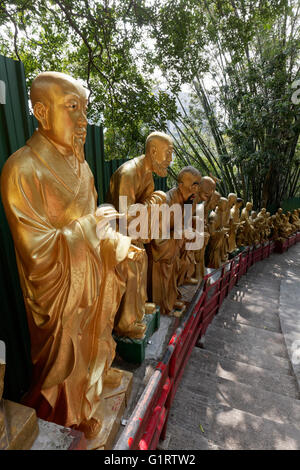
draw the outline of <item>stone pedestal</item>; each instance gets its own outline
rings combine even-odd
[[[133,374],[126,371],[122,371],[123,375],[121,383],[119,387],[114,389],[107,387],[105,387],[103,391],[104,403],[104,419],[100,433],[94,439],[87,439],[87,450],[112,450],[114,442],[120,427],[123,414],[128,403],[132,388],[132,382]],[[95,415],[97,417],[97,411]]]
[[[5,418],[7,441],[2,450],[25,450],[30,449],[38,434],[38,424],[35,410],[30,408],[8,400],[3,400],[4,406],[3,406]]]
[[[0,450],[27,450],[31,447],[38,434],[38,424],[35,410],[11,401],[2,399],[2,395],[4,386],[5,364],[5,345],[3,341],[0,341]]]
[[[144,361],[147,344],[150,338],[153,334],[159,327],[160,323],[160,310],[157,305],[156,310],[153,314],[149,314],[145,315],[144,320],[147,326],[144,338],[140,339],[133,339],[125,337],[120,337],[114,334],[113,337],[117,344],[116,350],[119,355],[126,361],[130,363],[140,364]]]

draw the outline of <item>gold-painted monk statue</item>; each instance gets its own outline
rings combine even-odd
[[[253,236],[253,243],[256,245],[261,244],[263,241],[263,228],[264,220],[262,215],[258,216],[258,215],[257,211],[251,211],[251,214],[249,219],[251,222],[254,229]]]
[[[162,314],[169,314],[175,306],[182,307],[182,303],[179,299],[180,295],[178,288],[178,279],[179,275],[184,276],[191,268],[186,256],[182,261],[182,254],[185,249],[185,238],[176,238],[177,233],[183,229],[184,204],[192,204],[192,203],[197,194],[201,176],[198,170],[191,166],[182,169],[177,176],[177,186],[173,188],[166,193],[166,201],[169,207],[175,209],[170,211],[170,238],[166,239],[162,238],[152,240],[151,245],[152,253],[151,260],[152,264],[151,268],[152,276],[152,298],[155,303],[159,305]],[[178,208],[178,216],[175,215]]]
[[[213,268],[217,269],[222,265],[224,252],[224,245],[227,245],[227,241],[229,228],[224,226],[224,216],[227,206],[228,202],[227,198],[220,197],[215,210],[210,213],[209,218],[209,229],[210,237],[207,249],[207,265],[209,268]]]
[[[247,202],[245,207],[242,210],[240,219],[243,223],[238,229],[237,237],[239,241],[239,245],[237,246],[250,246],[254,243],[255,239],[255,233],[253,225],[250,216],[252,209],[253,205],[251,202]]]
[[[290,222],[290,213],[288,210],[287,213],[283,215],[284,224],[286,229],[286,233],[290,236],[292,235],[294,231],[294,227],[293,226]]]
[[[234,252],[237,248],[237,235],[238,229],[244,223],[240,221],[240,211],[243,204],[243,200],[241,198],[237,198],[233,206],[230,211],[230,223],[229,225],[230,229],[229,234],[228,247],[229,253],[230,253]]]
[[[262,208],[257,215],[260,219],[261,217],[261,235],[260,242],[262,243],[266,243],[268,240],[270,233],[269,224],[269,220],[268,220],[270,215],[267,211],[266,208]]]
[[[40,73],[33,82],[31,88],[31,100],[34,114],[38,121],[38,128],[22,148],[9,157],[2,171],[1,180],[2,199],[14,242],[18,267],[30,331],[33,368],[32,386],[24,403],[36,409],[39,417],[65,426],[79,428],[89,437],[96,436],[101,428],[101,412],[98,416],[103,385],[116,386],[120,385],[121,373],[111,368],[115,353],[115,343],[112,337],[114,319],[125,291],[129,289],[133,298],[139,298],[138,284],[140,251],[130,243],[130,238],[116,233],[114,237],[99,240],[96,234],[96,226],[101,222],[108,235],[111,229],[106,221],[120,216],[115,210],[104,211],[101,216],[97,216],[97,195],[92,174],[84,155],[84,146],[87,125],[86,110],[87,101],[85,89],[68,75],[54,72]],[[137,261],[134,272],[130,272],[129,259]]]
[[[291,214],[290,217],[290,223],[293,225],[294,229],[294,233],[300,230],[300,226],[299,211],[296,209],[294,209]]]
[[[225,262],[228,258],[228,254],[231,253],[232,249],[233,242],[232,239],[234,234],[234,240],[235,238],[235,228],[232,222],[231,214],[231,210],[236,202],[237,200],[237,195],[234,193],[229,193],[227,197],[227,204],[226,208],[224,212],[223,223],[224,227],[228,228],[228,235],[225,240],[225,244],[224,242],[223,247],[222,261]]]
[[[203,279],[205,275],[205,251],[209,241],[210,235],[208,227],[208,218],[210,211],[215,208],[214,203],[214,193],[216,189],[216,180],[209,176],[205,176],[201,178],[199,187],[198,198],[197,203],[204,203],[204,243],[202,249],[195,251],[195,271],[194,276],[199,282]]]
[[[196,205],[198,197],[198,190],[201,179],[200,171],[191,166],[187,166],[177,175],[177,182],[183,197],[185,207],[190,206],[191,216],[191,226],[193,225],[196,219]],[[181,245],[178,268],[177,281],[178,286],[181,286],[185,284],[198,284],[198,280],[193,277],[195,270],[196,263],[195,256],[195,250],[186,249],[186,243],[188,243],[188,239],[184,237],[184,241]]]
[[[276,228],[277,234],[277,238],[280,239],[288,238],[291,234],[291,227],[288,225],[286,216],[285,215],[282,208],[279,208],[276,213],[275,216],[274,220],[274,224]]]
[[[128,229],[135,216],[134,209],[139,206],[144,206],[148,210],[138,218],[142,220],[142,225],[146,225],[146,238],[136,238],[132,241],[136,246],[143,250],[144,258],[142,274],[142,278],[139,283],[139,288],[143,299],[142,303],[136,311],[139,312],[137,320],[141,325],[145,313],[151,313],[153,310],[153,304],[145,302],[151,295],[151,273],[148,269],[148,260],[145,248],[151,241],[151,207],[154,205],[160,205],[166,202],[166,195],[161,191],[155,191],[153,173],[164,178],[167,174],[167,169],[172,160],[173,146],[173,141],[170,136],[162,132],[152,132],[147,138],[145,146],[145,154],[130,160],[121,165],[113,174],[110,181],[110,187],[107,196],[107,201],[113,205],[116,209],[127,214]],[[132,321],[130,312],[127,308],[126,312],[121,312],[117,318],[115,330],[120,335],[124,335],[128,331],[128,327]]]

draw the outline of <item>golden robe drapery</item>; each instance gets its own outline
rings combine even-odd
[[[68,162],[45,137],[36,131],[26,144],[8,159],[2,171],[1,180],[2,199],[14,241],[18,266],[31,337],[31,351],[34,370],[31,390],[26,403],[36,408],[39,416],[67,426],[75,425],[92,416],[102,389],[102,375],[110,366],[115,354],[115,344],[111,335],[114,319],[126,287],[126,270],[124,264],[124,250],[118,250],[120,238],[99,241],[96,235],[96,220],[94,216],[97,206],[97,197],[93,177],[87,162],[80,163],[79,174],[72,170]],[[50,406],[48,411],[41,405],[41,398]]]

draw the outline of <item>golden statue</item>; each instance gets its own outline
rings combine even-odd
[[[214,204],[215,202],[214,198],[214,194],[216,187],[216,180],[209,176],[202,177],[200,182],[197,203],[203,202],[204,206],[204,243],[202,249],[195,251],[195,271],[194,276],[199,282],[203,279],[205,275],[205,252],[209,241],[210,235],[208,227],[208,220],[209,212],[215,208]]]
[[[273,214],[270,218],[270,224],[271,232],[270,236],[271,240],[277,240],[279,237],[278,230],[278,226],[276,216],[276,214]]]
[[[286,216],[287,221],[288,223],[289,228],[290,226],[290,231],[291,235],[297,232],[298,228],[298,224],[294,222],[296,221],[294,215],[291,211],[287,211]]]
[[[271,216],[270,212],[266,212],[266,235],[268,240],[270,240],[272,236],[273,221]]]
[[[253,205],[251,202],[247,202],[245,207],[242,210],[240,220],[240,221],[244,223],[238,228],[237,239],[238,237],[239,242],[238,246],[249,246],[253,245],[255,236],[253,224],[250,217]]]
[[[292,235],[294,231],[294,227],[293,226],[290,222],[289,220],[290,216],[290,212],[285,213],[287,214],[283,214],[283,218],[286,229],[286,233],[290,236]]]
[[[107,199],[116,209],[126,213],[128,225],[130,224],[136,215],[134,212],[136,207],[143,205],[148,211],[142,216],[143,220],[142,225],[146,224],[147,238],[135,238],[132,242],[144,252],[144,264],[142,278],[139,283],[139,288],[142,294],[143,302],[136,310],[139,314],[136,320],[141,323],[145,313],[151,313],[155,310],[155,305],[147,303],[147,298],[151,292],[151,272],[148,271],[148,260],[146,252],[144,248],[151,240],[151,207],[154,205],[161,205],[166,202],[166,195],[161,191],[155,191],[153,173],[164,178],[167,174],[167,169],[172,160],[173,144],[172,138],[167,134],[160,132],[153,132],[146,138],[145,154],[141,156],[131,159],[120,166],[111,177],[109,190],[107,195]],[[125,335],[132,320],[132,314],[127,308],[126,312],[122,312],[118,315],[115,329],[118,335]],[[121,201],[120,197],[124,197]]]
[[[253,243],[256,245],[261,244],[263,241],[263,230],[264,220],[262,215],[258,216],[257,211],[251,211],[251,214],[249,219],[251,222],[254,229],[253,234]]]
[[[209,229],[210,237],[209,242],[207,248],[207,265],[209,268],[213,268],[217,269],[222,265],[224,252],[224,245],[227,246],[227,241],[229,228],[223,226],[224,216],[226,210],[228,202],[227,198],[220,197],[215,210],[211,212],[208,219],[209,223]]]
[[[152,298],[153,302],[159,305],[162,314],[169,314],[176,306],[180,308],[184,305],[177,299],[181,296],[178,287],[178,277],[182,276],[185,277],[191,266],[187,255],[183,261],[183,252],[189,250],[185,250],[185,241],[182,237],[178,239],[174,237],[176,230],[182,230],[183,219],[176,220],[173,210],[170,214],[170,239],[163,239],[163,238],[152,240],[151,245]],[[169,207],[177,205],[181,208],[180,214],[184,215],[184,205],[192,203],[197,194],[199,185],[201,178],[200,172],[193,167],[189,166],[182,169],[177,177],[177,187],[173,188],[166,193],[166,200]]]
[[[268,241],[270,233],[269,223],[269,219],[270,213],[267,212],[266,208],[262,208],[258,214],[257,215],[258,218],[261,218],[261,236],[260,241],[261,243],[265,243]]]
[[[294,233],[300,230],[300,226],[299,211],[296,209],[294,209],[290,216],[290,221],[294,229]]]
[[[227,197],[227,204],[226,208],[224,212],[223,221],[223,226],[227,228],[228,228],[228,235],[225,239],[225,243],[223,244],[223,248],[222,261],[224,262],[228,259],[228,255],[232,250],[232,233],[234,236],[234,241],[235,239],[235,228],[233,225],[231,215],[231,210],[236,202],[237,200],[237,195],[233,193],[229,193]]]
[[[291,235],[292,229],[292,228],[289,224],[287,218],[283,212],[283,208],[279,208],[276,213],[274,219],[274,224],[276,232],[277,238],[278,239],[282,239],[287,238]]]
[[[236,199],[233,206],[230,211],[229,235],[228,244],[228,252],[230,253],[234,252],[237,248],[237,234],[238,228],[242,226],[244,222],[240,222],[240,210],[243,204],[243,200],[240,198],[236,198]]]
[[[184,171],[180,172],[177,178],[178,185],[183,196],[185,206],[190,205],[191,215],[191,225],[194,228],[195,219],[199,216],[196,215],[196,208],[198,197],[198,190],[201,179],[201,175],[199,171],[192,166],[184,167]],[[177,283],[179,287],[185,284],[198,284],[198,280],[193,277],[195,270],[196,263],[195,256],[195,251],[193,250],[186,249],[186,244],[190,241],[184,237],[184,241],[181,245],[179,260],[179,267],[177,275]]]
[[[118,386],[122,377],[122,373],[110,368],[115,354],[115,343],[112,337],[114,319],[125,291],[129,289],[134,300],[132,307],[140,295],[137,283],[139,277],[140,251],[130,243],[130,238],[114,232],[113,237],[109,237],[111,229],[107,221],[120,216],[115,210],[109,209],[97,217],[97,196],[92,173],[84,157],[84,146],[87,125],[86,110],[87,101],[85,89],[68,75],[54,72],[46,72],[40,74],[32,83],[31,98],[34,114],[38,121],[38,129],[22,148],[9,157],[3,168],[1,179],[2,198],[7,218],[14,241],[18,267],[30,331],[33,368],[32,387],[23,403],[36,409],[39,417],[66,426],[80,429],[89,437],[97,435],[101,427],[102,417],[94,415],[101,407],[103,385]],[[96,227],[101,221],[107,233],[107,239],[99,240],[96,234]],[[130,267],[136,259],[135,271],[131,272]]]

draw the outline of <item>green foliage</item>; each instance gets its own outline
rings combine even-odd
[[[253,200],[255,208],[274,203],[279,205],[281,200],[293,195],[297,189],[299,174],[295,151],[300,131],[299,115],[300,106],[292,102],[292,84],[299,75],[299,55],[300,47],[299,24],[299,3],[295,0],[221,0],[205,0],[201,2],[191,0],[177,1],[176,8],[172,8],[173,2],[167,0],[158,10],[156,17],[156,28],[153,34],[157,39],[158,52],[154,52],[157,61],[161,60],[171,88],[176,93],[182,83],[189,83],[192,89],[193,100],[190,108],[182,111],[181,116],[174,124],[177,143],[177,160],[180,165],[192,161],[205,174],[210,170],[222,180],[219,187],[223,194],[233,190],[246,200]],[[192,35],[196,42],[203,45],[195,53],[185,55]],[[181,15],[189,20],[181,23],[180,39],[172,26]],[[168,38],[170,44],[160,42],[161,37]]]
[[[153,94],[154,83],[147,71],[139,67],[141,50],[137,46],[141,43],[152,12],[145,5],[145,1],[85,0],[15,0],[11,2],[0,0],[0,26],[3,33],[0,43],[0,53],[23,61],[29,87],[32,80],[40,71],[53,70],[69,73],[75,77],[81,79],[90,91],[88,117],[92,123],[104,122],[106,152],[107,158],[119,158],[135,155],[137,151],[142,151],[146,133],[154,129],[165,129],[167,120],[174,116],[176,109],[174,99],[163,91]]]
[[[146,134],[155,129],[168,130],[174,135],[176,157],[170,180],[179,167],[190,164],[198,167],[203,174],[213,173],[220,181],[218,188],[224,195],[234,191],[245,200],[253,200],[255,207],[274,204],[279,205],[281,200],[294,196],[299,190],[299,152],[297,146],[300,131],[299,106],[292,101],[293,84],[299,76],[300,37],[299,33],[300,7],[299,0],[167,0],[46,0],[0,0],[0,53],[23,60],[29,85],[39,71],[52,70],[67,72],[82,80],[90,91],[88,116],[91,123],[103,122],[105,131],[105,151],[108,158],[130,157],[143,152]],[[189,84],[191,91],[191,101],[188,108],[179,100],[183,84]],[[164,87],[160,87],[153,75],[157,70],[163,75]]]

